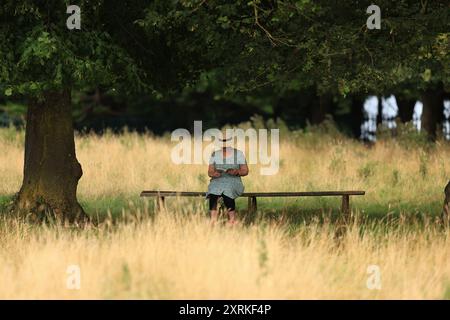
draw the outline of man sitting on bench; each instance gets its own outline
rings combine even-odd
[[[211,216],[211,220],[214,225],[217,221],[218,217],[217,205],[219,197],[223,197],[222,198],[227,210],[229,221],[229,225],[234,225],[236,222],[235,199],[243,194],[244,187],[240,176],[246,176],[249,172],[245,157],[242,151],[236,149],[228,146],[234,137],[225,137],[221,140],[222,144],[221,149],[213,152],[209,161],[208,174],[211,178],[206,196],[209,200],[209,207]]]

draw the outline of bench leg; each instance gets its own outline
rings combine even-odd
[[[256,197],[248,197],[248,212],[255,212],[257,208],[257,202]]]
[[[350,216],[350,196],[348,195],[343,195],[342,198],[342,202],[341,213],[344,217],[347,221]]]
[[[345,236],[347,232],[350,221],[350,204],[349,195],[343,195],[342,197],[341,216],[339,217],[336,225],[334,237],[339,246],[342,240]]]
[[[159,211],[164,208],[165,202],[165,197],[163,196],[158,196],[156,200],[156,210]]]

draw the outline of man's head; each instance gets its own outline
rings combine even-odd
[[[220,147],[224,149],[230,147],[234,146],[233,141],[234,138],[233,129],[224,129],[222,130],[221,131],[221,135],[220,135],[218,140],[217,140]]]

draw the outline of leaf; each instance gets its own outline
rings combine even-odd
[[[6,96],[11,96],[13,92],[11,88],[7,88],[4,93]]]
[[[430,69],[427,68],[424,72],[423,71],[422,77],[425,82],[429,82],[431,79],[432,74]]]

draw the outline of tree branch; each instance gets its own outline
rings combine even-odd
[[[254,0],[253,3],[252,1],[254,11],[255,23],[266,35],[273,46],[277,46],[277,42],[287,46],[294,46],[279,38],[274,37],[259,21],[258,8]]]

